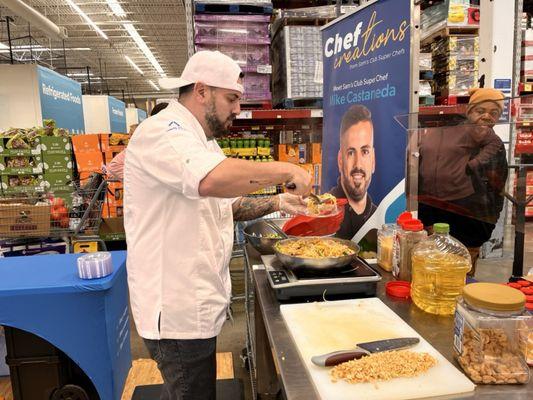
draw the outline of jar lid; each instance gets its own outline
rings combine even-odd
[[[411,212],[405,211],[407,212],[402,212],[398,217],[396,221],[397,224],[401,226],[401,223],[404,221],[410,220],[413,218]]]
[[[472,283],[463,287],[463,297],[468,304],[477,307],[497,311],[518,311],[523,309],[526,301],[525,295],[518,290],[511,287],[493,283]]]
[[[423,224],[420,220],[416,219],[412,219],[402,223],[402,228],[407,231],[418,232],[418,231],[422,231],[424,228]]]
[[[433,225],[433,229],[434,233],[445,234],[449,233],[450,231],[450,229],[449,224],[445,223],[436,223]]]
[[[406,281],[391,281],[386,284],[386,293],[390,296],[400,298],[404,298],[406,299],[410,297],[410,283]]]

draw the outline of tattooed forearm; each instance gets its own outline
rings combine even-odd
[[[243,197],[233,203],[233,217],[235,221],[243,221],[255,219],[279,210],[279,200],[277,196],[271,196],[264,198],[251,198]]]

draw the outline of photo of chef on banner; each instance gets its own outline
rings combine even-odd
[[[368,192],[376,165],[374,146],[374,130],[370,110],[363,105],[352,105],[343,115],[340,125],[340,146],[338,152],[337,160],[340,176],[336,187],[329,192],[338,198],[345,198],[349,201],[345,208],[345,214],[339,230],[335,236],[344,239],[351,240],[359,230],[377,209]]]

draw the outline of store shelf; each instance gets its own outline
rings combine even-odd
[[[457,105],[453,105],[447,106],[443,105],[431,106],[423,106],[419,107],[419,115],[451,115],[464,114],[466,110],[466,104],[461,104]]]
[[[322,118],[323,114],[322,109],[277,109],[275,110],[243,110],[237,117],[237,119],[244,120],[266,120],[289,119],[321,118]]]
[[[443,37],[455,34],[474,34],[479,32],[479,26],[447,26],[447,20],[445,20],[440,23],[433,26],[429,31],[421,33],[421,46],[429,44],[439,37]]]
[[[525,82],[520,82],[519,85],[519,91],[522,92],[533,92],[533,83]]]

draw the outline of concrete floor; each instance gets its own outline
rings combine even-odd
[[[246,323],[243,300],[238,300],[232,305],[233,315],[233,322],[228,321],[224,326],[217,342],[217,352],[231,352],[233,356],[235,378],[241,379],[244,385],[245,395],[245,400],[252,400],[249,375],[240,357],[242,349],[245,348],[245,342]],[[505,234],[507,239],[504,245],[504,254],[503,258],[479,260],[476,272],[476,280],[492,282],[506,282],[511,275],[513,258],[514,234],[510,226]],[[244,293],[243,270],[243,260],[242,258],[233,260],[230,266],[232,273],[234,294],[238,295]],[[526,233],[524,263],[524,273],[533,267],[533,223],[528,223],[526,227]],[[133,358],[150,358],[141,338],[137,334],[132,321],[131,330],[131,345]]]

